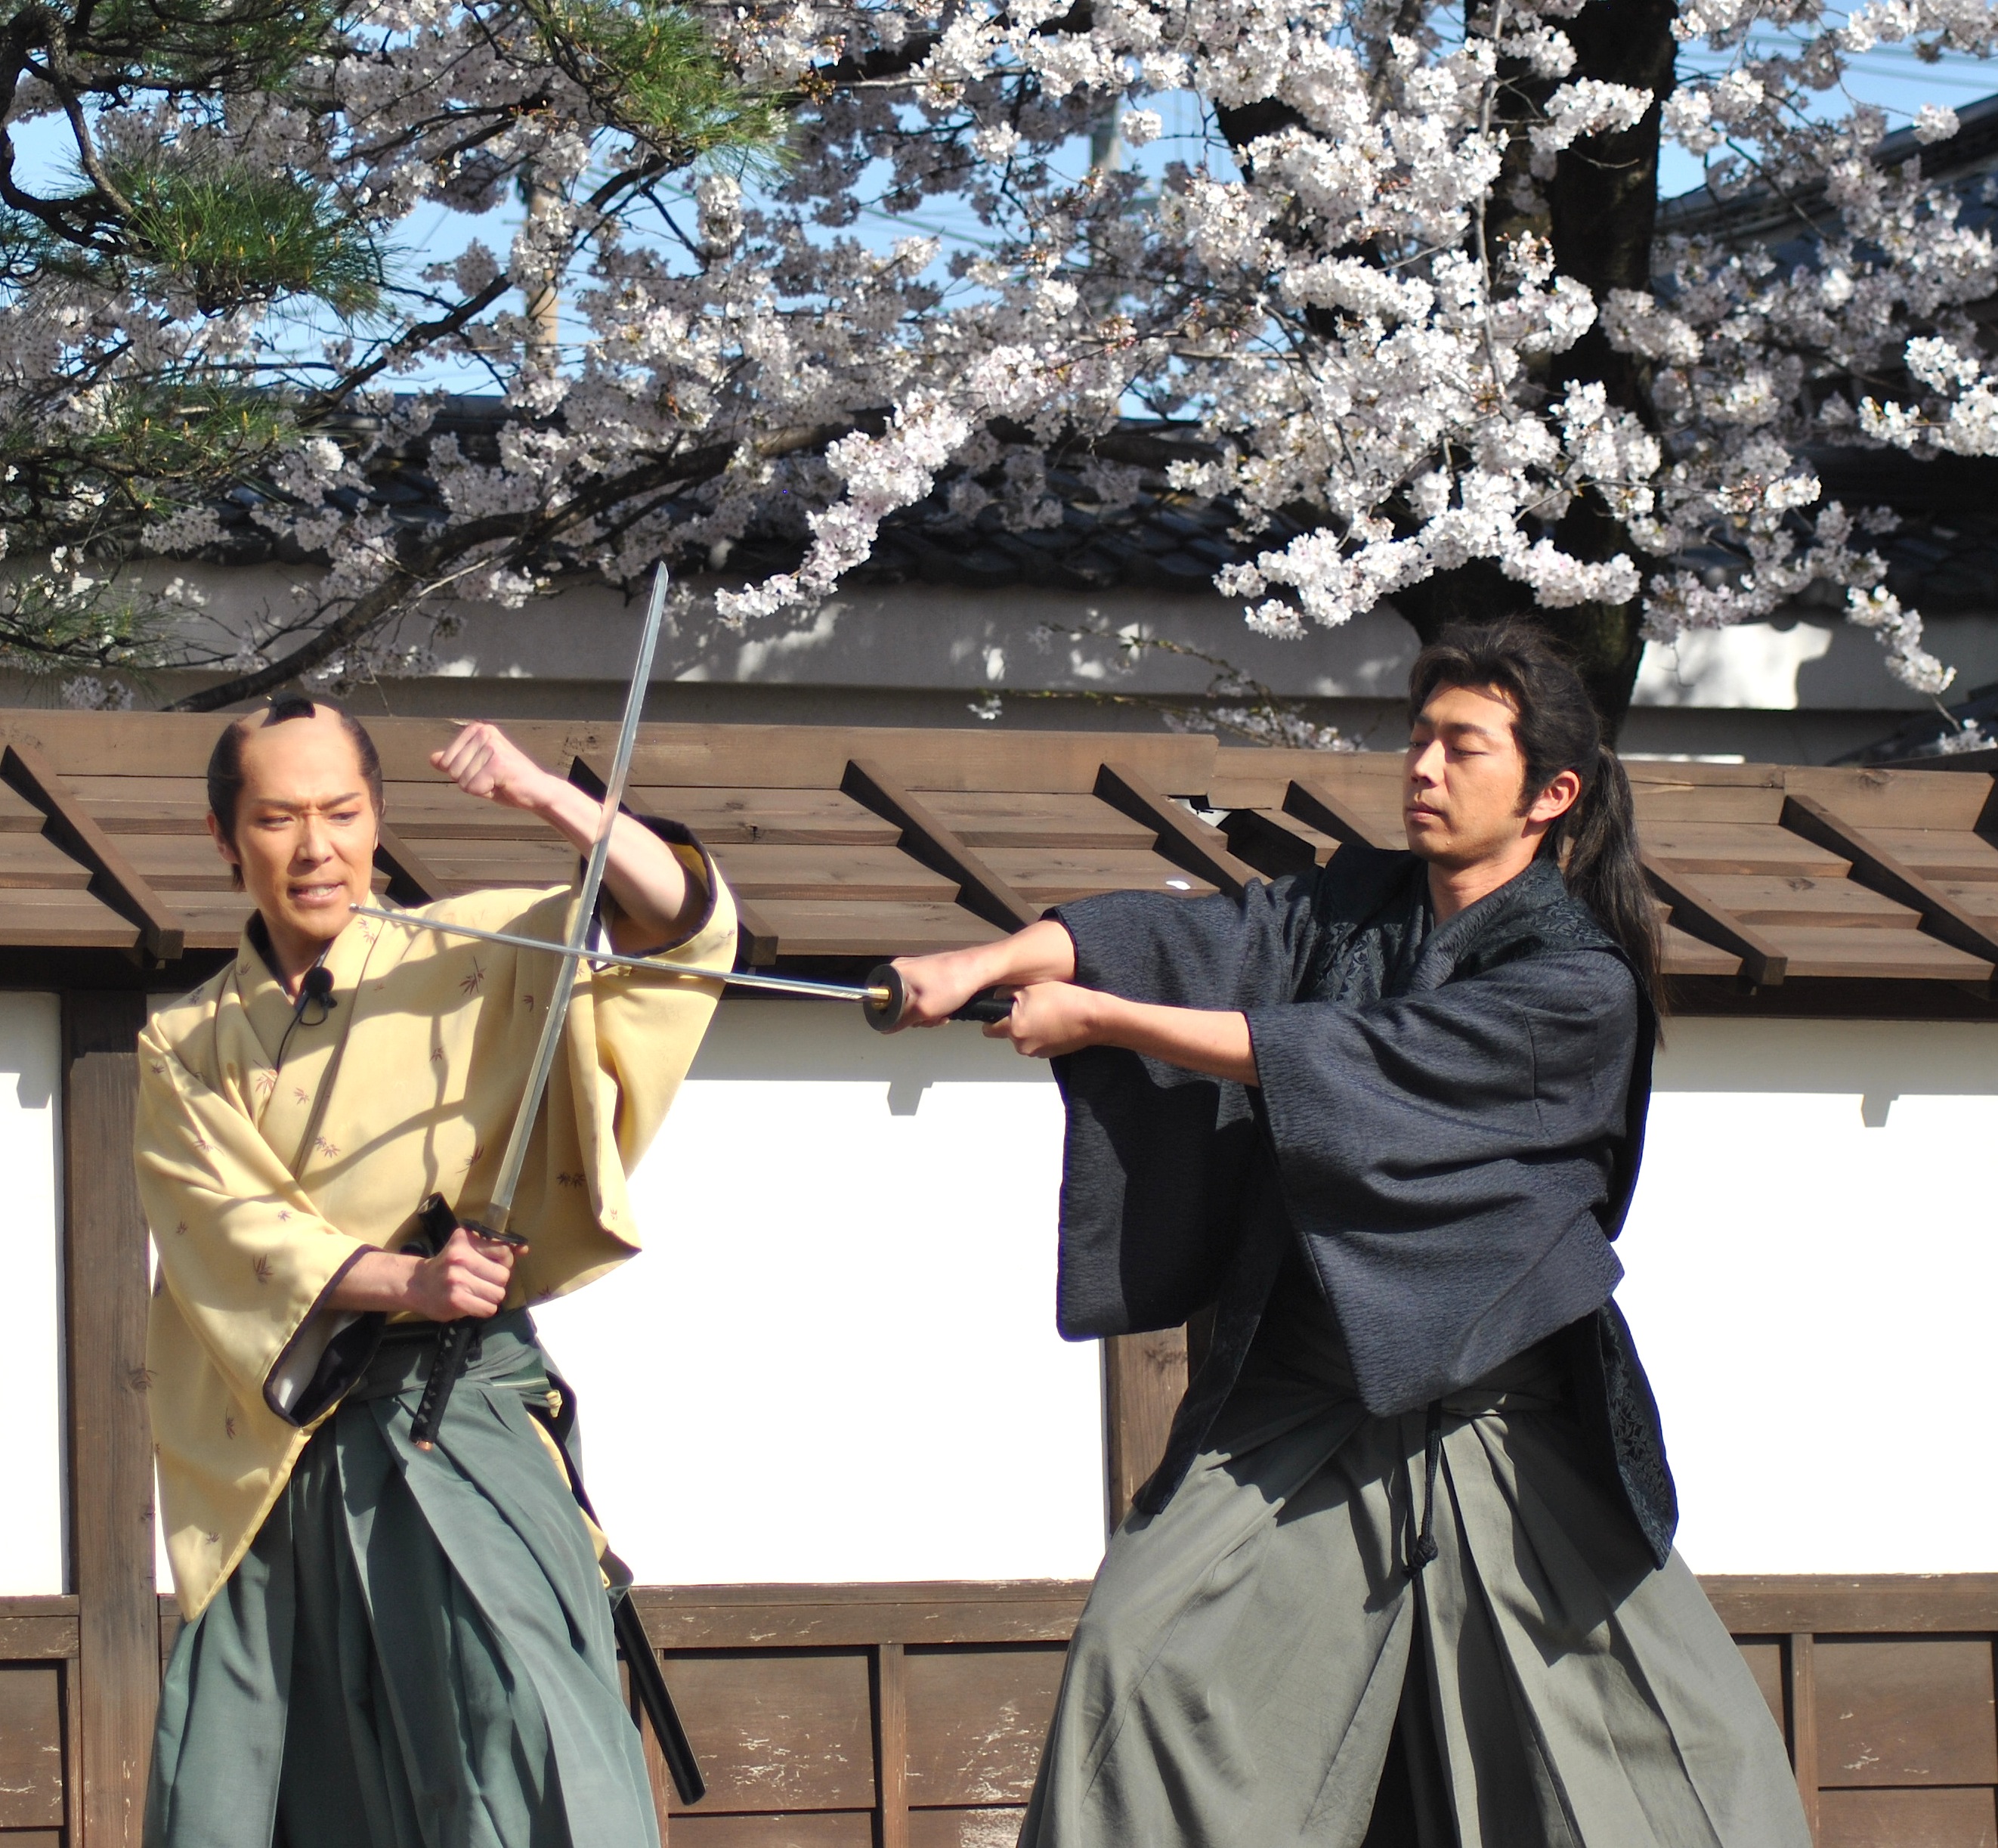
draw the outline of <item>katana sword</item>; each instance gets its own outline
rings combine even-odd
[[[510,1230],[510,1216],[530,1140],[565,1030],[580,954],[589,936],[665,607],[668,576],[663,561],[657,573],[602,810],[577,897],[576,909],[533,1061],[483,1220],[461,1222],[477,1235],[520,1248],[527,1242]],[[412,1438],[420,1451],[432,1448],[446,1407],[476,1329],[473,1319],[463,1318],[446,1325],[417,1415]]]
[[[594,947],[578,949],[524,935],[488,930],[399,912],[352,905],[354,915],[437,933],[556,953],[565,957],[641,971],[659,976],[710,981],[801,997],[860,1003],[868,1024],[886,1033],[900,1026],[908,998],[900,972],[887,964],[870,971],[866,985],[841,984],[759,971],[727,970],[662,963],[654,958],[618,953]],[[949,1018],[988,1023],[1008,1018],[1011,1001],[988,991],[974,997]]]
[[[562,1036],[582,950],[591,930],[665,607],[669,573],[663,561],[658,568],[611,772],[558,975],[534,1058],[483,1222],[452,1219],[477,1234],[520,1247],[527,1242],[510,1230],[510,1216],[529,1142]],[[636,1692],[651,1721],[666,1766],[683,1805],[697,1803],[705,1793],[705,1781],[625,1587],[612,1592],[613,1625]],[[433,1448],[442,1416],[477,1329],[473,1319],[463,1318],[442,1326],[430,1372],[419,1403],[413,1436],[420,1450]]]

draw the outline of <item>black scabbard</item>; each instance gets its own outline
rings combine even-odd
[[[633,1689],[649,1721],[681,1804],[687,1808],[698,1803],[705,1794],[705,1781],[662,1673],[659,1660],[627,1587],[611,1593],[614,1629],[619,1649],[627,1663]]]

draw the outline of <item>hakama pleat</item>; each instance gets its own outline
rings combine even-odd
[[[1290,1313],[1267,1325],[1195,1467],[1160,1513],[1131,1518],[1114,1538],[1080,1624],[1021,1841],[1026,1848],[1810,1848],[1810,1839],[1778,1729],[1738,1652],[1681,1559],[1658,1569],[1625,1512],[1590,1473],[1552,1354],[1535,1348],[1445,1402],[1433,1499],[1426,1479],[1426,1414],[1374,1418],[1358,1403],[1336,1333],[1321,1313]],[[1426,1509],[1436,1556],[1419,1572],[1407,1569]]]
[[[181,1633],[165,1676],[148,1801],[145,1848],[657,1848],[659,1838],[640,1740],[620,1691],[610,1611],[589,1531],[524,1402],[550,1385],[529,1320],[518,1313],[486,1324],[480,1357],[455,1387],[434,1451],[417,1451],[410,1432],[422,1385],[416,1342],[385,1343],[382,1361],[308,1445],[250,1552],[200,1618]]]

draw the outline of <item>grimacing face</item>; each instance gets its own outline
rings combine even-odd
[[[207,818],[209,831],[223,858],[240,868],[246,890],[264,920],[273,950],[288,972],[305,967],[351,922],[351,905],[368,902],[379,821],[355,748],[337,714],[322,707],[313,715],[248,728],[241,746],[244,780],[231,839],[215,815]]]
[[[1535,839],[1575,801],[1580,784],[1571,773],[1564,773],[1530,803],[1523,802],[1526,767],[1514,735],[1514,708],[1492,690],[1446,685],[1427,699],[1412,725],[1404,770],[1403,820],[1409,846],[1419,857],[1450,870],[1504,858],[1530,836]]]

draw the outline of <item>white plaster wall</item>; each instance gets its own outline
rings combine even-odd
[[[886,1039],[868,1030],[854,1007],[803,1001],[731,1000],[723,1006],[664,1132],[634,1182],[648,1248],[610,1279],[536,1313],[548,1347],[579,1394],[590,1489],[614,1542],[644,1583],[1088,1576],[1102,1552],[1103,1498],[1098,1348],[1063,1342],[1053,1330],[1056,1204],[1060,1165],[1061,1106],[1046,1070],[962,1025]]]
[[[1990,1206],[1989,1158],[1998,1137],[1998,1029],[1962,1024],[1687,1020],[1675,1022],[1660,1060],[1644,1175],[1620,1250],[1630,1275],[1619,1294],[1658,1396],[1682,1502],[1682,1551],[1700,1572],[1949,1572],[1998,1569],[1998,1446],[1989,1417],[1998,1304],[1998,1234]]]
[[[59,1594],[64,1590],[63,1393],[58,1178],[59,1008],[54,995],[0,993],[0,1182],[7,1205],[0,1218],[0,1275],[5,1275],[9,1347],[6,1415],[0,1421],[0,1597]]]

